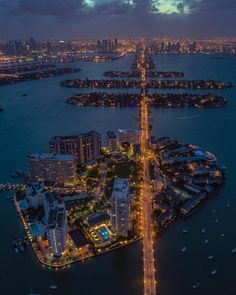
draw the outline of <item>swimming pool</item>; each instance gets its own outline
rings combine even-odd
[[[110,237],[109,238],[109,234],[108,230],[104,227],[105,228],[102,228],[98,230],[104,240],[108,240]]]

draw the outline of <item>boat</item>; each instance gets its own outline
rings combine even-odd
[[[197,283],[193,285],[192,288],[195,289],[199,288],[200,284],[201,283]]]
[[[182,252],[185,252],[187,249],[187,247],[183,247],[182,250]]]
[[[29,294],[27,295],[41,295],[39,293],[35,293],[31,290],[33,289],[31,289]]]
[[[207,238],[204,242],[206,245],[208,243],[208,239]]]
[[[208,256],[208,260],[212,260],[214,257],[215,256],[212,255]]]
[[[14,249],[15,253],[19,254],[18,253],[20,252],[18,248],[19,247],[15,247]]]
[[[215,275],[216,274],[216,270],[213,270],[211,273],[211,275]]]
[[[205,233],[205,229],[204,227],[201,231],[201,233]]]
[[[225,235],[223,232],[220,236],[220,237],[224,237]]]
[[[188,230],[187,229],[183,229],[182,232],[183,233],[188,233]]]
[[[55,285],[52,281],[51,284],[49,287],[49,289],[54,290],[56,290],[58,288],[57,285]]]
[[[22,94],[22,97],[26,97],[28,95],[26,94]]]
[[[0,111],[3,111],[3,108],[0,104]]]
[[[216,211],[214,208],[212,211],[215,215]]]
[[[229,202],[227,202],[226,205],[229,209],[231,207]]]
[[[233,248],[231,252],[232,254],[236,253],[236,248]]]
[[[216,218],[215,223],[218,223],[220,221],[217,219]]]
[[[25,246],[24,248],[23,244],[20,245],[20,250],[23,252],[25,250]]]

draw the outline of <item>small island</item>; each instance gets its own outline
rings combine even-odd
[[[209,93],[207,94],[181,93],[153,93],[147,95],[150,107],[159,108],[157,107],[170,108],[176,108],[185,107],[198,108],[221,107],[225,106],[227,103],[227,99],[220,96]],[[139,107],[141,100],[141,95],[138,93],[116,93],[96,92],[91,93],[79,93],[72,96],[67,97],[65,101],[69,104],[84,107],[84,106],[101,107]]]
[[[20,82],[28,81],[37,80],[59,76],[66,74],[76,73],[77,72],[81,71],[81,69],[77,68],[70,68],[66,67],[68,68],[51,68],[43,71],[39,71],[28,73],[19,74],[15,72],[9,73],[0,73],[0,86],[17,83]],[[25,67],[24,70],[21,67],[20,72],[21,70],[25,71]],[[13,71],[15,70],[10,70]]]

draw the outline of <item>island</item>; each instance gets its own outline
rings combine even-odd
[[[28,155],[29,172],[27,178],[24,172],[14,173],[13,177],[22,176],[25,183],[16,188],[14,199],[16,208],[26,232],[26,238],[13,240],[13,248],[16,253],[22,253],[29,243],[40,262],[45,266],[56,268],[65,267],[72,263],[84,260],[119,248],[138,241],[142,238],[142,225],[140,215],[141,211],[143,172],[141,146],[140,147],[141,134],[139,130],[120,129],[116,132],[109,130],[106,135],[107,145],[101,146],[101,135],[93,130],[83,134],[63,136],[55,136],[49,140],[49,150],[45,153]],[[150,174],[150,182],[154,212],[154,226],[156,234],[161,232],[178,217],[183,218],[190,214],[211,196],[215,195],[224,182],[224,171],[217,163],[217,159],[211,152],[203,151],[198,147],[165,137],[157,138],[151,137],[149,154],[150,160],[149,168]],[[89,141],[92,148],[84,147],[83,143]]]
[[[81,71],[81,69],[77,68],[72,68],[66,67],[68,68],[51,68],[43,71],[39,71],[28,73],[19,74],[17,73],[0,73],[0,86],[17,83],[20,82],[35,80],[39,80],[52,77],[61,76],[61,75],[75,73]]]
[[[227,103],[227,99],[220,96],[209,93],[207,94],[181,93],[153,93],[147,95],[150,107],[178,108],[181,107],[204,108],[213,107],[224,107]],[[66,101],[68,104],[80,106],[105,107],[139,107],[141,100],[141,95],[138,93],[117,93],[95,92],[90,93],[79,93],[72,96],[66,97]]]

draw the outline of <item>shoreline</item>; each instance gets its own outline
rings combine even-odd
[[[128,240],[120,242],[119,241],[120,245],[115,246],[115,247],[108,250],[100,251],[97,252],[97,253],[85,256],[82,258],[75,259],[73,260],[58,264],[51,264],[44,261],[42,257],[37,253],[36,242],[33,241],[31,236],[30,233],[29,227],[26,221],[25,220],[20,208],[16,199],[16,195],[15,194],[13,198],[16,210],[20,218],[25,231],[28,237],[30,236],[29,241],[32,249],[37,259],[41,264],[42,265],[50,268],[57,269],[65,267],[75,263],[82,262],[85,260],[104,254],[117,250],[122,247],[124,247],[134,243],[137,242],[143,238],[141,236],[133,238],[132,240]]]

